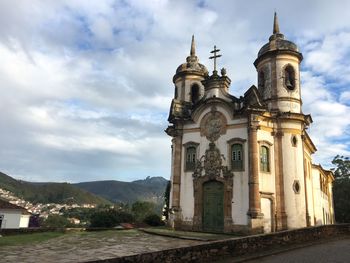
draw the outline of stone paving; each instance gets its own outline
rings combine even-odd
[[[105,259],[136,254],[192,245],[204,243],[202,241],[186,240],[168,237],[152,235],[135,230],[123,230],[119,231],[89,232],[71,233],[43,242],[29,245],[11,246],[6,246],[0,247],[0,262],[32,263],[43,262],[53,262],[57,263],[68,262],[83,262],[101,259]]]
[[[346,263],[350,262],[350,236],[340,236],[333,239],[315,241],[311,243],[297,244],[292,244],[288,246],[279,248],[278,247],[261,252],[258,252],[243,256],[229,257],[215,261],[217,263],[239,263],[243,262],[252,263],[312,263],[316,262],[319,263]]]
[[[346,263],[350,262],[350,239],[345,239],[343,240],[338,240],[302,248],[278,254],[274,254],[269,256],[260,258],[255,260],[247,261],[245,262],[256,263],[281,263],[279,262],[288,263],[315,263],[313,262],[322,263],[329,263],[333,262],[340,263]]]

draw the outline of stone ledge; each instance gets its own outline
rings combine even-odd
[[[339,236],[350,235],[350,224],[341,224],[337,225],[330,225],[304,228],[293,230],[288,230],[275,233],[257,235],[240,238],[236,238],[224,240],[208,242],[203,244],[186,247],[165,250],[123,257],[101,260],[87,261],[91,263],[100,263],[104,262],[115,263],[128,263],[137,262],[148,263],[155,262],[163,263],[198,262],[210,262],[224,258],[226,256],[241,256],[253,253],[257,253],[268,249],[281,248],[293,245],[303,244],[317,240],[321,238],[326,239],[332,238]]]

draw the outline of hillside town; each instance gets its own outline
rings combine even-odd
[[[48,203],[46,204],[38,203],[34,204],[17,196],[11,192],[4,189],[0,188],[0,199],[4,199],[4,200],[9,202],[10,203],[24,208],[30,213],[34,215],[38,215],[42,218],[46,219],[49,215],[58,215],[62,214],[63,209],[67,210],[75,208],[94,208],[97,206],[94,204],[75,204],[77,203],[67,204]]]

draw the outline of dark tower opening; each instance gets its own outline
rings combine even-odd
[[[258,77],[258,88],[263,89],[265,86],[265,75],[263,71],[260,71]]]
[[[198,85],[196,84],[195,84],[191,86],[191,101],[194,105],[199,99],[199,94],[200,96],[199,89],[200,89]]]
[[[293,67],[289,65],[285,68],[285,86],[290,90],[294,90],[295,86],[295,72]]]

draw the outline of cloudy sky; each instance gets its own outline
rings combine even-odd
[[[215,43],[221,50],[223,55],[219,62],[220,67],[226,67],[232,81],[231,94],[239,96],[257,80],[253,62],[259,49],[268,39],[272,32],[273,11],[277,10],[280,22],[280,28],[287,38],[297,43],[304,56],[302,67],[302,93],[304,113],[311,113],[314,121],[309,131],[319,151],[315,156],[315,162],[328,167],[335,154],[350,155],[350,61],[350,1],[309,0],[291,1],[259,1],[119,0],[59,0],[55,1],[33,0],[0,0],[0,170],[16,178],[33,181],[64,181],[73,182],[110,179],[130,181],[148,176],[170,177],[170,138],[163,131],[167,126],[167,116],[173,92],[172,78],[178,65],[184,62],[189,52],[191,35],[195,34],[199,59],[210,69],[209,52]]]

